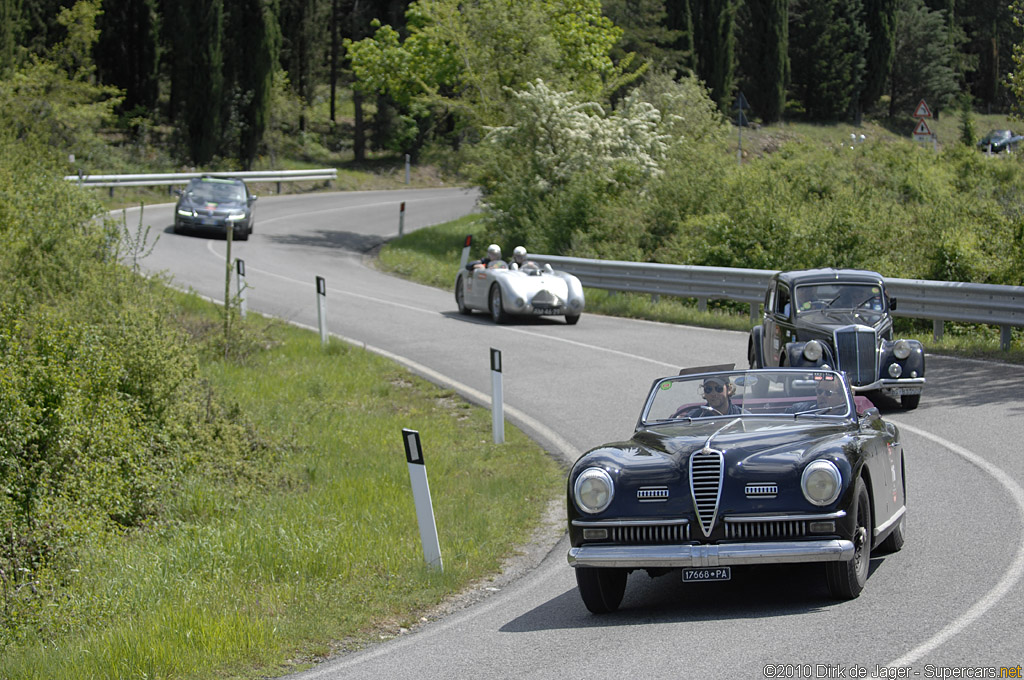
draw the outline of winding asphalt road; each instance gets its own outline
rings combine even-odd
[[[324,664],[295,677],[306,680],[344,678],[638,678],[999,677],[999,668],[1024,665],[1024,367],[928,356],[927,388],[918,410],[906,412],[882,403],[883,413],[902,428],[908,475],[908,540],[902,552],[872,559],[872,572],[862,596],[846,603],[830,600],[820,567],[765,567],[745,572],[726,584],[685,585],[671,576],[652,579],[642,572],[631,574],[622,608],[611,616],[591,616],[577,594],[564,536],[552,536],[553,547],[536,568],[466,608],[396,638]],[[568,462],[593,445],[629,437],[651,380],[685,366],[746,361],[746,334],[584,314],[576,327],[557,319],[541,319],[497,327],[483,315],[459,316],[452,294],[382,274],[364,264],[364,253],[398,234],[399,202],[406,201],[405,231],[455,218],[473,210],[478,195],[464,188],[262,197],[257,204],[255,232],[247,243],[235,242],[232,255],[246,260],[249,308],[316,328],[315,275],[326,279],[328,327],[332,333],[395,358],[432,380],[453,386],[473,402],[488,403],[490,391],[489,347],[502,350],[506,416]],[[160,238],[142,267],[171,274],[175,283],[215,299],[223,299],[225,241],[171,233],[172,205],[147,206],[142,219]],[[139,224],[138,210],[128,211],[127,225]]]

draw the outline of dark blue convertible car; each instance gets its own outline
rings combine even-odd
[[[603,445],[586,452],[571,468],[567,485],[568,524],[571,546],[568,556],[585,606],[594,613],[607,613],[620,607],[629,573],[642,570],[653,576],[672,573],[686,581],[731,580],[733,568],[744,565],[821,562],[830,594],[839,599],[857,598],[865,584],[873,550],[898,551],[903,545],[906,526],[904,457],[898,428],[884,421],[865,396],[854,396],[842,373],[822,369],[695,370],[654,381],[631,439]]]

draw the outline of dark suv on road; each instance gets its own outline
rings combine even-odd
[[[179,196],[175,210],[174,233],[181,233],[187,231],[207,231],[225,235],[230,226],[233,230],[233,239],[246,240],[253,230],[253,204],[257,197],[250,193],[245,182],[237,178],[209,176],[191,179],[185,189],[177,192]]]
[[[887,297],[883,276],[872,271],[843,269],[814,269],[778,273],[773,276],[765,294],[763,322],[752,329],[748,344],[748,360],[751,368],[774,367],[804,368],[818,366],[845,372],[854,392],[877,391],[899,400],[904,409],[917,408],[925,381],[925,351],[919,340],[893,339],[892,311],[896,309],[896,299]]]

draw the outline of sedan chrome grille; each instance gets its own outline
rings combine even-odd
[[[614,543],[621,544],[671,544],[689,542],[689,524],[660,524],[657,525],[617,526],[609,528],[609,540]]]
[[[804,537],[808,535],[808,520],[743,521],[734,521],[727,518],[725,522],[725,534],[727,539],[783,539]]]
[[[695,511],[705,537],[709,537],[714,526],[719,504],[722,485],[723,459],[722,452],[706,448],[691,455],[689,465],[691,494],[694,502]]]
[[[838,369],[846,372],[852,384],[857,385],[869,384],[875,381],[877,377],[876,356],[876,335],[873,329],[866,326],[853,325],[834,330],[834,339],[837,355]]]

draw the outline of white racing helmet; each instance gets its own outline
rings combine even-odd
[[[527,253],[527,251],[524,246],[516,246],[513,251],[513,258],[516,263],[521,265],[525,260]]]
[[[487,249],[487,254],[490,260],[497,260],[501,258],[501,248],[496,244],[490,244]]]

